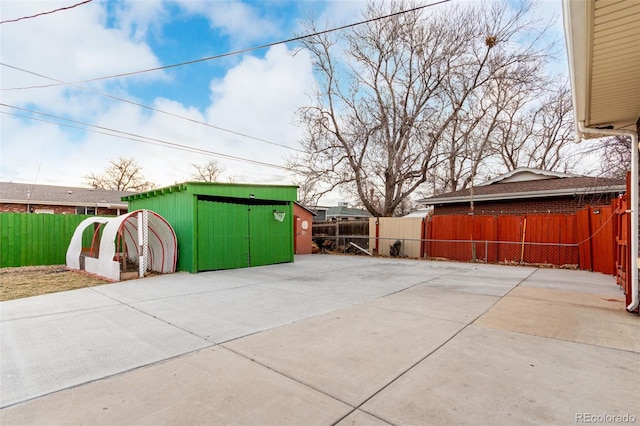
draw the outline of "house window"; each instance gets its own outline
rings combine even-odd
[[[78,206],[80,207],[76,207],[76,214],[91,215],[96,215],[96,207],[92,207]]]
[[[50,209],[36,209],[35,208],[34,213],[39,214],[54,214],[54,210]]]

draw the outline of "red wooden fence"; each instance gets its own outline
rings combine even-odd
[[[462,261],[484,260],[490,263],[510,263],[562,265],[576,265],[581,269],[592,270],[609,274],[613,274],[615,270],[615,243],[612,217],[615,207],[609,206],[598,206],[584,209],[577,214],[543,214],[519,216],[510,215],[492,216],[468,216],[462,215],[432,216],[426,225],[424,252],[426,256]]]
[[[613,232],[615,239],[614,245],[615,249],[615,272],[617,284],[622,287],[626,296],[626,305],[628,306],[631,302],[631,274],[629,270],[631,263],[631,249],[630,245],[631,227],[631,217],[628,211],[630,200],[630,173],[627,173],[627,190],[624,195],[613,201],[612,205],[614,209]]]

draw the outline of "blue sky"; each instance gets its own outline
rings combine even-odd
[[[293,56],[294,43],[177,68],[82,84],[86,90],[71,86],[0,92],[2,103],[200,149],[280,166],[284,166],[286,156],[296,152],[301,132],[294,122],[295,110],[306,104],[314,83],[310,61],[304,51]],[[290,38],[300,34],[299,22],[311,13],[332,27],[358,21],[365,1],[237,1],[159,0],[105,1],[95,0],[88,4],[56,13],[0,26],[1,62],[68,82],[145,69],[221,54]],[[1,121],[0,179],[17,182],[82,186],[86,174],[103,171],[110,159],[133,156],[143,168],[144,175],[161,187],[188,179],[193,172],[192,164],[202,164],[213,158],[225,169],[223,177],[239,182],[274,184],[291,184],[293,179],[285,170],[131,141],[2,114]],[[57,1],[3,0],[0,11],[3,21],[71,5],[79,1]],[[268,140],[288,148],[249,139],[101,96],[94,91],[105,92],[194,120]],[[47,84],[51,81],[1,66],[0,81],[2,89]],[[556,29],[560,32],[560,0],[545,0],[542,13],[558,17]],[[30,114],[2,106],[1,111],[22,115]]]

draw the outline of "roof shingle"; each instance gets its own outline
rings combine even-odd
[[[121,197],[135,194],[135,192],[127,191],[116,191],[101,189],[72,187],[48,185],[39,185],[9,182],[0,182],[0,201],[7,203],[59,204],[95,205],[104,203],[111,204],[126,204],[126,202],[121,201]]]

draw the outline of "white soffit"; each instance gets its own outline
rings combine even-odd
[[[635,129],[635,124],[640,116],[640,0],[564,0],[563,5],[564,21],[574,100],[576,119],[583,122],[588,127],[606,127]]]

